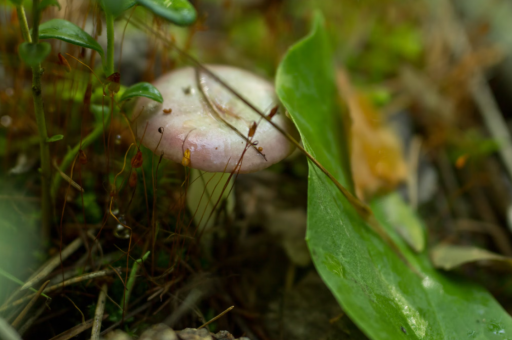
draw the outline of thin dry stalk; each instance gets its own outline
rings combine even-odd
[[[77,183],[71,178],[64,173],[58,166],[55,160],[54,160],[53,164],[54,168],[58,171],[62,178],[66,181],[72,186],[79,191],[83,193],[84,191],[84,189]]]
[[[196,329],[200,329],[215,321],[233,309],[236,306],[231,306],[221,313],[215,317],[210,320],[199,327]]]
[[[23,325],[19,328],[18,333],[22,336],[34,323],[41,315],[47,308],[46,304],[44,304],[39,307],[39,308]]]
[[[27,313],[33,306],[39,297],[50,281],[49,280],[44,283],[43,284],[27,305],[12,323],[12,327],[17,328]]]
[[[107,292],[107,285],[103,284],[98,298],[92,329],[91,336],[91,340],[99,340],[101,326],[103,318]]]
[[[96,272],[90,273],[77,277],[67,280],[52,286],[45,290],[44,293],[50,293],[57,290],[76,283],[96,278],[107,276],[115,272],[114,270],[104,270]],[[8,305],[3,305],[5,306],[0,307],[0,312],[2,312],[18,305],[19,305],[32,298],[36,294],[32,294],[17,300]],[[118,267],[117,270],[121,270]]]
[[[77,238],[72,242],[65,248],[61,251],[62,257],[58,254],[53,257],[44,264],[39,271],[38,271],[19,289],[22,290],[27,289],[35,284],[41,280],[49,274],[60,264],[61,258],[64,260],[68,258],[72,254],[81,246],[83,242],[81,238]]]
[[[416,136],[412,140],[410,147],[408,160],[409,170],[407,181],[407,186],[409,197],[410,206],[416,211],[418,204],[418,166],[420,157],[421,145],[421,139]]]

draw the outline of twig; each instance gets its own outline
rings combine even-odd
[[[27,313],[32,307],[40,296],[43,291],[46,287],[50,281],[49,280],[44,283],[43,284],[27,305],[12,323],[13,328],[18,328],[18,326],[21,322]]]
[[[107,285],[103,283],[98,299],[92,328],[91,335],[91,340],[99,340],[100,333],[106,299],[107,291]]]
[[[61,171],[56,162],[54,158],[53,165],[55,168],[59,173],[64,180],[65,180],[72,186],[76,189],[83,193],[84,191],[84,189],[77,183],[71,178],[68,176],[62,171]]]
[[[27,289],[37,283],[44,278],[49,274],[60,264],[61,258],[59,254],[58,254],[46,262],[36,274],[31,277],[20,289],[21,290]],[[73,241],[65,248],[61,252],[62,256],[62,260],[66,259],[78,249],[82,244],[82,239],[79,237]]]
[[[83,313],[80,308],[76,305],[72,299],[65,295],[62,296],[67,299],[67,300],[71,302],[71,303],[75,308],[81,315],[82,319],[82,324],[85,324],[85,317]]]
[[[15,277],[9,273],[0,268],[0,276],[2,276],[14,282],[19,284],[20,286],[23,285],[23,282]],[[28,288],[30,289],[34,292],[36,292],[38,291],[33,288]],[[41,294],[44,296],[49,299],[50,299],[50,297],[44,294]],[[3,304],[5,305],[10,301],[8,301]]]
[[[103,270],[87,274],[67,280],[63,282],[59,283],[48,288],[43,292],[50,293],[57,290],[70,285],[87,280],[101,277],[111,275],[115,270]],[[0,307],[0,313],[6,310],[16,306],[32,298],[36,294],[32,294],[17,300],[8,305]],[[121,268],[117,268],[118,270]]]
[[[221,313],[212,319],[205,323],[196,329],[200,329],[215,321],[233,309],[236,306],[231,306]]]
[[[47,308],[47,306],[46,304],[42,304],[39,309],[19,328],[18,333],[22,336],[34,323],[41,315]]]
[[[410,146],[408,159],[409,173],[407,179],[407,186],[410,206],[416,211],[418,204],[418,167],[420,155],[421,145],[421,139],[418,137],[414,137]]]

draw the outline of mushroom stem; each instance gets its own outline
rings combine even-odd
[[[234,185],[234,176],[230,176],[230,173],[223,173],[205,172],[191,168],[190,177],[190,183],[187,194],[187,205],[193,215],[193,219],[199,234],[207,233],[213,226],[217,217],[219,212],[225,211],[229,217],[233,213],[235,200],[233,187]]]

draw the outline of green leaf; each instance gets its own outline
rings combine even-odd
[[[149,83],[145,82],[141,82],[136,84],[135,84],[128,88],[124,92],[119,100],[120,102],[136,97],[146,97],[163,104],[163,98],[159,91],[154,86]]]
[[[63,139],[64,136],[60,134],[59,135],[55,135],[47,139],[48,144],[49,143],[58,141]]]
[[[142,5],[157,15],[177,25],[182,26],[187,26],[193,24],[195,21],[197,16],[195,8],[186,0],[136,0],[138,4]]]
[[[101,5],[105,12],[106,12],[116,17],[120,16],[124,11],[134,6],[136,2],[134,1],[136,0],[101,0]]]
[[[53,19],[43,23],[39,27],[39,39],[57,39],[79,46],[97,51],[103,59],[104,55],[104,52],[102,48],[94,38],[73,23],[63,19]]]
[[[51,50],[50,44],[42,42],[36,44],[25,42],[19,45],[19,51],[20,57],[28,66],[33,67],[39,64],[47,57]]]
[[[394,229],[409,245],[413,249],[417,252],[422,252],[425,247],[425,233],[422,223],[410,208],[403,200],[398,193],[393,193],[379,199],[377,204],[372,205],[373,210],[377,217],[386,221],[395,228]]]
[[[469,246],[443,245],[438,245],[432,249],[430,253],[433,264],[438,268],[446,270],[450,270],[467,263],[482,261],[496,261],[501,262],[507,265],[512,265],[512,259],[480,248]]]
[[[387,218],[377,215],[376,218],[394,241],[405,259],[400,258],[394,250],[370,228],[370,223],[363,219],[356,209],[325,174],[310,162],[309,167],[307,243],[317,270],[349,317],[373,340],[417,339],[502,339],[512,333],[512,319],[486,290],[477,285],[442,274],[434,269],[425,252],[417,254],[400,238]],[[349,184],[349,167],[346,161],[346,136],[339,125],[331,124],[341,115],[335,104],[336,100],[332,57],[322,17],[317,14],[312,32],[288,51],[278,69],[276,80],[276,92],[298,127],[306,150],[314,155],[344,186]],[[378,200],[372,204],[377,206],[383,202]],[[402,224],[401,216],[396,218]]]
[[[23,0],[10,0],[11,4],[12,2],[13,4],[18,6],[23,4]]]
[[[44,10],[46,7],[50,6],[54,6],[58,7],[59,10],[61,10],[61,7],[58,1],[56,0],[42,0],[39,4],[39,6],[38,6],[40,10]]]

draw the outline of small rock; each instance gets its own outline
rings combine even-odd
[[[140,336],[139,340],[178,340],[178,338],[175,331],[163,324],[158,324],[153,326],[147,330]]]
[[[212,336],[216,340],[235,340],[235,338],[232,334],[227,331],[223,330],[225,331],[220,331]]]
[[[208,330],[204,328],[200,329],[188,328],[185,329],[177,333],[179,337],[180,340],[213,340],[213,339]]]

